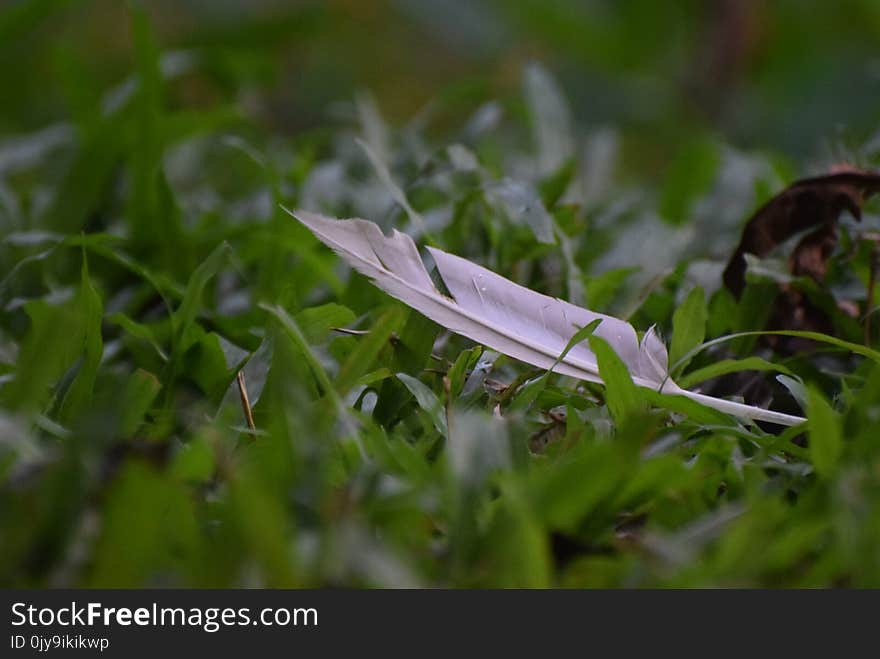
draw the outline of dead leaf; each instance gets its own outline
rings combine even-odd
[[[786,285],[773,302],[773,311],[766,326],[767,330],[789,330],[815,332],[830,335],[836,335],[833,323],[827,313],[816,305],[802,292],[793,287]],[[812,340],[798,337],[778,336],[764,336],[761,341],[779,353],[788,355],[811,351],[817,344]]]
[[[740,243],[726,267],[723,277],[726,287],[739,299],[745,286],[746,254],[764,257],[775,247],[798,233],[814,228],[816,229],[803,238],[793,252],[788,264],[793,274],[809,276],[820,282],[824,279],[828,259],[837,243],[837,221],[844,210],[849,211],[855,219],[861,220],[861,207],[871,195],[880,192],[880,174],[843,165],[837,167],[828,175],[803,179],[795,182],[760,208],[747,223]]]
[[[796,276],[808,276],[819,282],[824,281],[827,273],[827,263],[837,244],[838,238],[836,222],[829,222],[804,237],[795,248],[789,260],[789,271]]]

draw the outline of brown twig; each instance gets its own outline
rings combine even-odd
[[[239,371],[237,375],[237,381],[241,403],[244,414],[248,427],[252,430],[256,430],[252,411],[247,390],[243,371]]]

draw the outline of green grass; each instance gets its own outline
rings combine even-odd
[[[460,86],[435,91],[448,126],[384,120],[371,99],[334,88],[346,106],[334,115],[307,105],[303,125],[285,135],[251,116],[246,94],[277,66],[273,26],[255,23],[225,36],[207,30],[177,73],[141,5],[133,2],[122,17],[134,51],[105,89],[91,59],[55,53],[67,63],[43,79],[67,78],[62,114],[52,133],[31,124],[26,108],[39,102],[26,85],[2,125],[16,137],[0,138],[0,394],[0,586],[370,586],[535,587],[880,586],[880,369],[875,315],[866,341],[863,321],[831,306],[837,336],[793,356],[774,354],[759,340],[774,282],[755,272],[740,304],[721,288],[721,270],[750,211],[813,162],[766,149],[741,151],[701,128],[672,150],[665,176],[644,175],[637,132],[592,129],[576,122],[562,85],[540,66],[527,67],[523,85],[499,91],[502,119],[480,131],[466,119],[490,98]],[[443,331],[349,271],[281,206],[344,216],[359,215],[475,261],[534,289],[629,319],[641,332],[656,324],[670,346],[678,381],[703,385],[722,375],[735,395],[759,383],[774,395],[771,406],[808,416],[807,425],[783,431],[747,424],[681,400],[652,395],[633,386],[621,362],[601,339],[589,336],[609,388],[542,373]],[[866,306],[871,237],[879,221],[869,205],[861,226],[846,220],[824,295]],[[548,13],[535,34],[559,32],[562,56],[634,65],[653,58],[651,42],[619,59],[619,42],[581,46]],[[0,20],[0,33],[21,34],[64,6],[40,1]],[[320,32],[341,19],[302,11],[284,29]],[[248,428],[235,380],[244,371],[256,428]],[[584,140],[594,148],[552,151]],[[687,133],[690,120],[682,113],[674,125]],[[192,70],[212,81],[216,99]]]

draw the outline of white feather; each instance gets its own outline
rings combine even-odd
[[[408,236],[395,230],[387,237],[376,224],[362,219],[339,220],[300,210],[290,213],[358,271],[371,279],[379,288],[450,330],[519,360],[544,369],[552,368],[576,331],[598,319],[602,320],[594,333],[607,341],[626,365],[635,385],[668,394],[684,395],[707,406],[738,417],[791,425],[803,422],[802,418],[683,390],[669,378],[666,347],[651,327],[640,342],[631,324],[617,318],[591,311],[528,289],[465,259],[434,248],[428,248],[451,298],[443,294],[434,286],[414,243]],[[554,369],[557,373],[601,384],[596,356],[582,343],[573,347]]]

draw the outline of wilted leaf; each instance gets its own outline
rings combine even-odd
[[[880,190],[880,174],[852,169],[796,181],[761,207],[746,224],[740,243],[728,263],[723,276],[726,287],[739,298],[745,285],[746,253],[764,257],[774,248],[802,231],[816,229],[815,233],[803,239],[795,254],[803,249],[804,255],[794,257],[794,264],[806,274],[824,272],[822,265],[836,242],[834,227],[843,210],[849,211],[857,220],[861,220],[861,208],[865,201]]]

